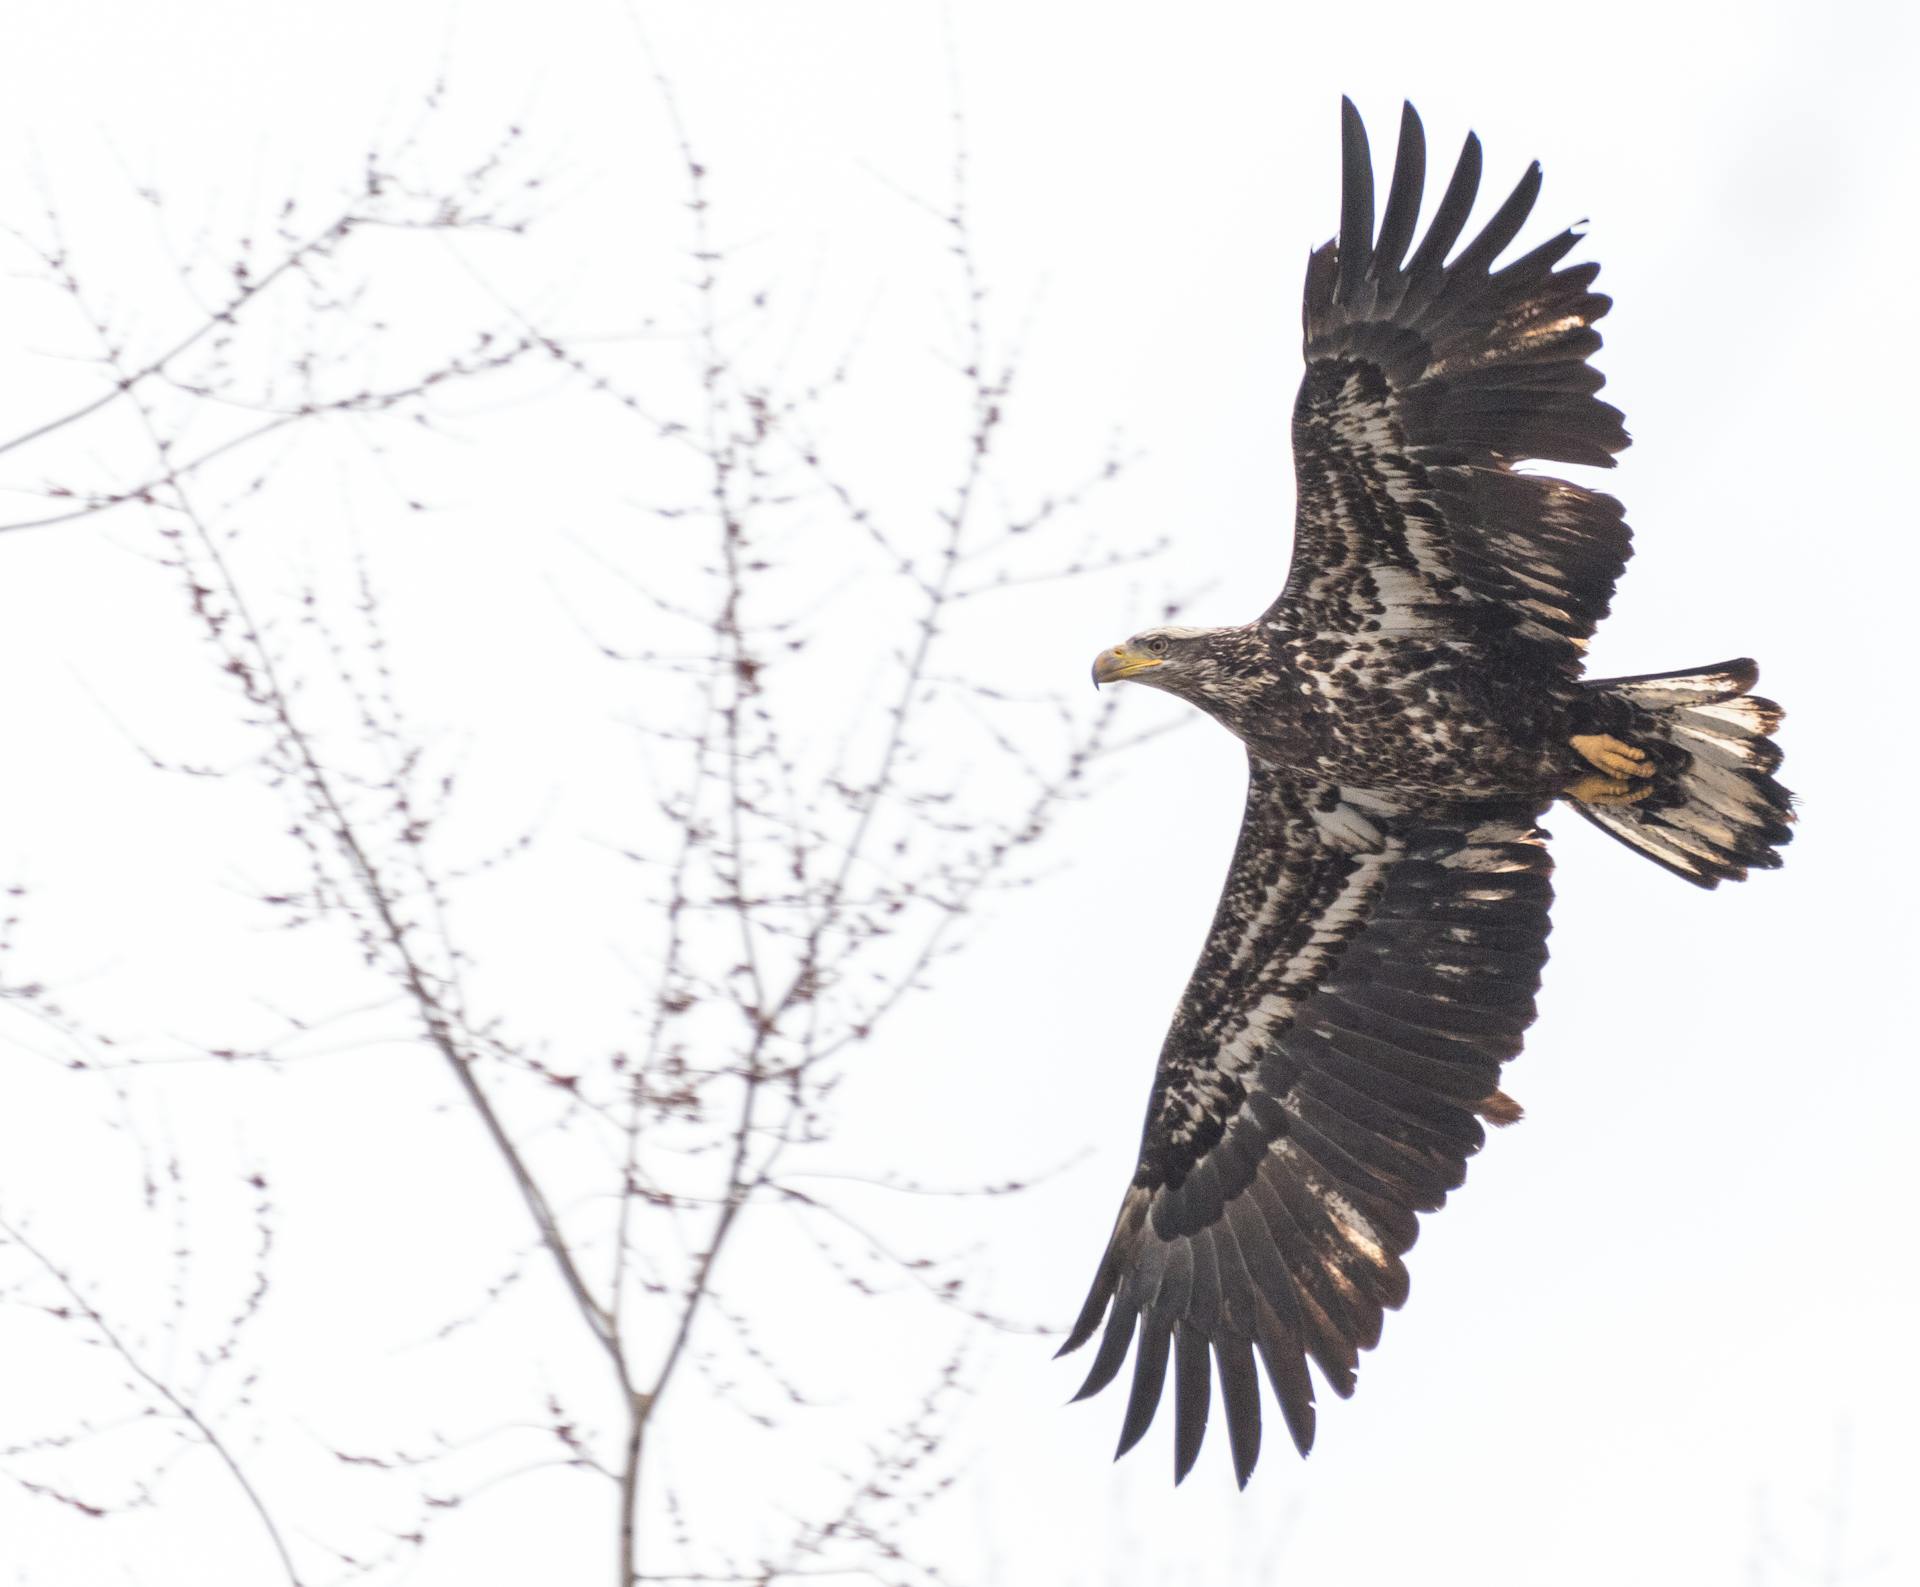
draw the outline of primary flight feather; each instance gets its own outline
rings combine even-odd
[[[1494,1125],[1520,1117],[1500,1088],[1501,1065],[1520,1051],[1546,955],[1551,863],[1537,818],[1557,798],[1666,869],[1706,888],[1778,864],[1793,812],[1776,779],[1778,707],[1753,695],[1752,661],[1631,678],[1582,680],[1583,654],[1631,549],[1617,500],[1513,465],[1528,459],[1606,465],[1629,440],[1590,363],[1609,300],[1593,290],[1597,265],[1559,266],[1579,238],[1569,230],[1495,269],[1538,197],[1537,163],[1472,240],[1455,252],[1478,188],[1482,153],[1472,134],[1416,247],[1426,162],[1422,125],[1409,104],[1377,233],[1371,158],[1360,115],[1343,100],[1343,187],[1339,235],[1310,256],[1304,302],[1306,368],[1291,423],[1299,507],[1287,586],[1263,615],[1240,628],[1148,630],[1099,655],[1095,682],[1130,679],[1182,696],[1237,734],[1250,757],[1244,823],[1212,927],[1160,1053],[1137,1169],[1064,1355],[1102,1333],[1079,1399],[1100,1391],[1135,1354],[1118,1452],[1145,1434],[1173,1372],[1176,1481],[1198,1457],[1217,1380],[1235,1472],[1244,1486],[1262,1442],[1257,1356],[1296,1448],[1310,1448],[1316,1411],[1308,1360],[1341,1397],[1352,1393],[1359,1352],[1379,1342],[1383,1313],[1404,1303],[1417,1214],[1439,1208]]]

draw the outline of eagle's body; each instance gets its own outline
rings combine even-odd
[[[1776,863],[1792,815],[1770,738],[1779,708],[1752,695],[1752,662],[1606,681],[1582,678],[1583,653],[1630,552],[1621,506],[1607,495],[1513,467],[1527,458],[1604,465],[1628,442],[1618,411],[1598,400],[1596,265],[1555,268],[1578,238],[1568,231],[1496,270],[1540,188],[1535,165],[1480,233],[1450,258],[1479,186],[1480,150],[1472,136],[1417,249],[1425,138],[1409,105],[1377,237],[1369,150],[1357,113],[1345,104],[1341,235],[1311,256],[1305,293],[1305,372],[1292,423],[1298,502],[1293,565],[1284,591],[1256,621],[1233,628],[1150,630],[1100,655],[1095,681],[1130,677],[1186,698],[1238,735],[1249,753],[1248,801],[1241,835],[1209,936],[1161,1051],[1136,1170],[1094,1283],[1064,1350],[1103,1334],[1081,1396],[1110,1383],[1138,1338],[1121,1451],[1146,1432],[1171,1362],[1176,1390],[1176,1477],[1198,1457],[1216,1371],[1237,1475],[1245,1483],[1261,1443],[1257,1352],[1296,1445],[1305,1453],[1315,1426],[1308,1357],[1340,1395],[1352,1392],[1358,1352],[1378,1342],[1383,1311],[1403,1303],[1417,1213],[1438,1209],[1483,1141],[1482,1120],[1510,1124],[1520,1111],[1499,1088],[1501,1065],[1519,1052],[1546,956],[1551,865],[1537,819],[1557,797],[1666,869],[1706,887]]]
[[[1260,623],[1210,632],[1208,654],[1218,665],[1218,677],[1187,697],[1242,739],[1252,757],[1276,769],[1352,786],[1466,799],[1536,791],[1544,801],[1558,793],[1574,770],[1570,735],[1593,730],[1599,714],[1591,692],[1572,680],[1544,689],[1523,674],[1464,657],[1442,636],[1426,634],[1357,637],[1296,633]]]

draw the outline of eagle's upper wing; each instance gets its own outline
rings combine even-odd
[[[1611,302],[1591,289],[1599,266],[1554,267],[1579,238],[1567,230],[1495,272],[1489,268],[1520,230],[1540,189],[1536,162],[1476,238],[1446,262],[1472,207],[1482,163],[1472,134],[1420,245],[1408,256],[1421,203],[1425,158],[1421,122],[1408,104],[1381,229],[1374,235],[1373,175],[1366,134],[1352,103],[1343,100],[1343,199],[1339,236],[1310,256],[1304,302],[1306,370],[1292,418],[1298,518],[1289,579],[1267,618],[1304,635],[1417,634],[1577,673],[1586,639],[1605,612],[1631,543],[1618,501],[1559,480],[1512,471],[1524,458],[1604,465],[1629,442],[1617,410],[1593,396],[1605,382],[1586,360],[1602,343],[1593,326]]]
[[[1409,1282],[1400,1258],[1416,1238],[1415,1212],[1438,1209],[1484,1138],[1477,1114],[1504,1122],[1518,1114],[1497,1088],[1501,1061],[1518,1053],[1546,955],[1550,862],[1531,806],[1479,806],[1393,813],[1373,797],[1284,776],[1253,764],[1243,829],[1210,934],[1162,1050],[1136,1171],[1090,1293],[1061,1353],[1082,1345],[1112,1309],[1080,1398],[1098,1391],[1116,1375],[1137,1332],[1140,1340],[1119,1451],[1139,1440],[1155,1414],[1171,1348],[1176,1380],[1176,1478],[1197,1458],[1209,1409],[1209,1350],[1216,1362],[1236,1473],[1244,1486],[1258,1453],[1261,1419],[1253,1356],[1258,1350],[1296,1446],[1305,1453],[1315,1428],[1307,1355],[1342,1397],[1351,1393],[1358,1351],[1378,1342],[1383,1310],[1401,1305]]]

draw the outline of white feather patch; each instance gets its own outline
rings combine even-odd
[[[1311,817],[1323,841],[1330,847],[1345,853],[1378,852],[1383,841],[1380,829],[1351,805],[1343,802],[1330,811],[1314,810]]]

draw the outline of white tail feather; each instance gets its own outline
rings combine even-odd
[[[1793,816],[1790,794],[1771,776],[1782,756],[1769,737],[1784,715],[1775,703],[1748,694],[1759,676],[1752,661],[1741,660],[1690,673],[1596,681],[1588,686],[1632,708],[1631,741],[1654,756],[1657,768],[1651,795],[1641,804],[1575,806],[1586,818],[1664,867],[1704,887],[1745,878],[1750,868],[1772,868],[1781,862],[1776,848],[1788,840]]]

